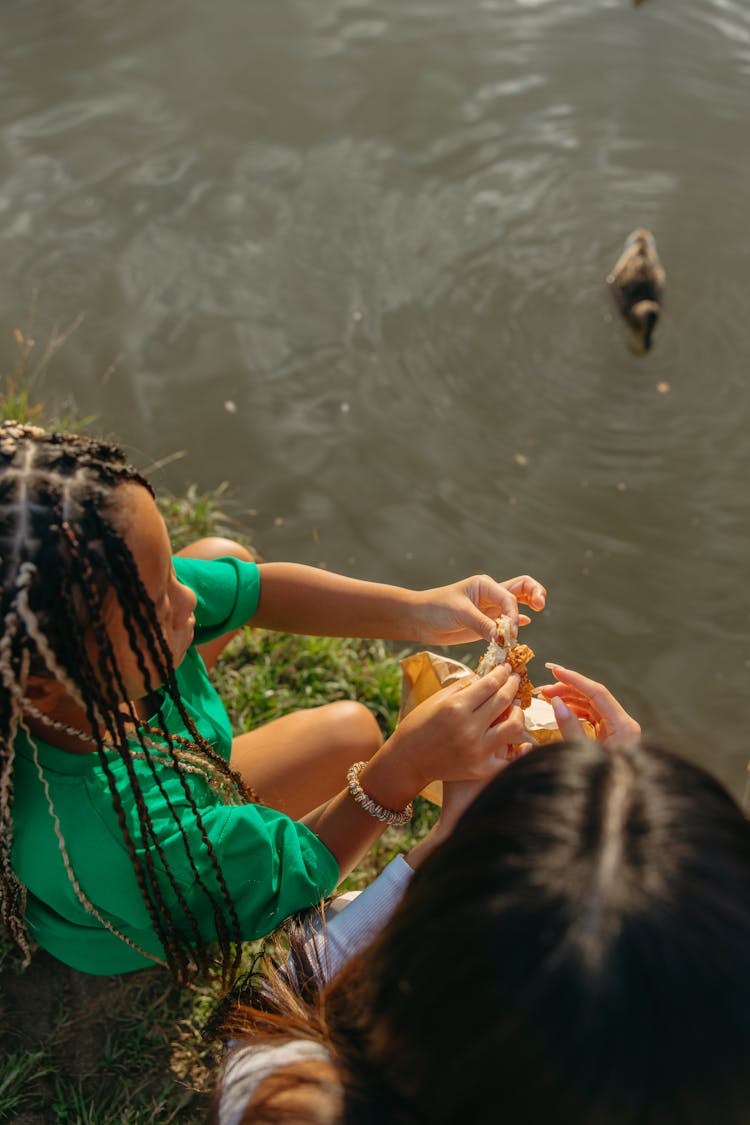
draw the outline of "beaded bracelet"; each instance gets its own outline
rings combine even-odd
[[[355,802],[371,815],[383,823],[398,827],[404,826],[411,820],[413,813],[413,805],[411,801],[400,812],[388,809],[374,801],[362,788],[359,782],[359,777],[363,769],[368,765],[368,761],[361,761],[351,765],[347,772],[347,787]]]

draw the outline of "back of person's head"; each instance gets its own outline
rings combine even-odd
[[[402,905],[379,940],[331,985],[323,999],[325,1020],[348,1077],[349,1120],[543,1123],[551,1121],[583,1125],[701,1125],[712,1120],[733,1125],[750,1120],[750,1071],[745,1058],[750,1035],[750,827],[728,794],[702,770],[652,745],[607,749],[590,743],[545,746],[517,761],[490,783],[462,818],[452,835],[416,872]]]

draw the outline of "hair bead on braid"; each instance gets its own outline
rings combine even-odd
[[[179,981],[213,963],[201,939],[198,923],[167,860],[151,818],[134,762],[145,762],[173,817],[197,886],[209,901],[216,924],[225,975],[235,972],[239,957],[239,924],[232,900],[186,776],[199,773],[227,804],[245,803],[249,797],[237,775],[199,733],[181,701],[171,653],[131,552],[118,529],[118,487],[126,482],[142,486],[153,496],[151,485],[128,463],[118,446],[76,435],[48,434],[38,428],[7,421],[0,426],[0,829],[0,914],[4,927],[28,960],[29,946],[24,920],[25,889],[12,867],[14,745],[20,736],[35,744],[24,715],[58,733],[92,745],[106,777],[126,847],[154,929],[165,950],[166,961]],[[189,738],[171,734],[159,713],[156,726],[144,725],[127,698],[121,672],[108,632],[104,608],[105,590],[116,590],[128,639],[147,688],[155,686],[146,663],[149,659],[163,689],[175,706]],[[83,709],[92,733],[82,732],[42,712],[28,696],[29,676],[54,681]],[[79,902],[110,932],[149,957],[101,916],[84,892],[72,866],[35,747],[34,761],[45,792],[69,880]],[[159,773],[164,765],[175,772],[198,829],[198,844],[189,841]],[[136,809],[139,841],[132,839],[111,767],[113,753],[123,762]],[[177,927],[157,877],[156,862],[188,925],[189,937]],[[195,859],[199,851],[209,856],[221,902],[200,875]],[[96,643],[96,665],[87,643],[92,636]]]

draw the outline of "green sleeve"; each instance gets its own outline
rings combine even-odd
[[[217,806],[202,813],[202,820],[207,839],[221,868],[226,887],[234,905],[242,938],[247,941],[265,935],[292,914],[318,902],[332,891],[339,879],[339,864],[326,846],[304,825],[275,810],[259,805]],[[189,908],[197,919],[203,939],[212,941],[216,936],[213,898],[223,913],[227,910],[208,848],[203,844],[195,847],[195,841],[200,839],[200,827],[189,825],[189,814],[181,819],[193,846],[192,850],[197,872],[188,867],[182,838],[178,831],[162,843],[164,857],[182,885],[183,894]]]
[[[269,933],[289,915],[317,903],[333,889],[340,877],[337,861],[322,841],[302,824],[262,805],[223,806],[199,775],[189,775],[190,801],[176,772],[165,766],[144,790],[154,834],[148,841],[141,841],[133,792],[118,783],[130,834],[145,864],[147,847],[162,901],[180,931],[194,939],[193,917],[204,942],[217,939],[216,911],[229,918],[229,907],[211,858],[212,852],[221,866],[225,888],[234,906],[242,939],[249,940]],[[26,916],[32,936],[55,957],[81,971],[98,974],[124,973],[151,964],[133,945],[163,958],[163,951],[145,905],[109,792],[92,755],[73,755],[52,747],[44,747],[50,788],[68,856],[80,888],[113,930],[109,930],[84,907],[68,877],[43,786],[39,783],[33,763],[19,752],[14,763],[17,788],[13,807],[24,830],[15,834],[13,865],[28,890]],[[54,764],[66,767],[66,773],[54,769]],[[137,772],[147,767],[136,761]]]
[[[244,562],[229,556],[209,561],[175,556],[173,562],[178,579],[193,590],[197,596],[195,644],[203,643],[245,624],[253,617],[257,609],[260,595],[260,571],[255,563]]]

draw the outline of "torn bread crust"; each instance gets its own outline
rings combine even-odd
[[[477,665],[476,673],[477,677],[483,677],[499,664],[507,662],[520,679],[517,702],[522,709],[526,709],[530,705],[533,689],[525,666],[534,656],[533,650],[525,644],[519,644],[512,639],[510,629],[510,618],[501,615],[496,621],[498,632],[497,639],[491,642]]]
[[[476,674],[480,679],[498,665],[506,661],[510,649],[513,644],[510,628],[510,619],[506,616],[501,616],[496,619],[496,624],[498,631],[497,638],[490,642],[485,652],[480,659],[476,669]]]

